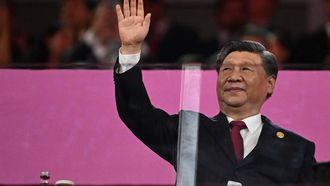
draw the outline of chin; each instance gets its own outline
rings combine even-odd
[[[228,100],[223,100],[223,104],[224,103],[229,106],[232,107],[241,107],[243,104],[244,106],[245,100],[237,99],[230,99]]]

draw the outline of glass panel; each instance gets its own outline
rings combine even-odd
[[[196,112],[183,111],[180,114],[178,142],[177,163],[177,177],[176,184],[179,186],[195,186],[196,170],[198,137],[199,115],[195,113],[199,112],[200,106],[201,77],[202,73],[200,65],[191,65],[184,65],[182,70],[181,91],[180,110],[187,110],[187,109],[195,111]]]

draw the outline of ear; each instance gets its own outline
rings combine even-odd
[[[268,95],[272,95],[273,91],[275,87],[276,81],[276,76],[274,75],[272,75],[268,77],[267,80],[268,85],[267,86],[267,91]]]

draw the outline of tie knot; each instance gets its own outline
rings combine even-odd
[[[243,129],[247,128],[246,124],[242,121],[232,121],[231,124],[232,128],[236,128],[240,130]]]

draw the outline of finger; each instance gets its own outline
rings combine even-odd
[[[130,4],[131,8],[131,14],[132,16],[136,16],[136,11],[137,13],[136,8],[136,0],[131,0]]]
[[[121,9],[120,5],[116,5],[116,11],[118,22],[118,23],[122,21],[124,18],[124,16]]]
[[[124,0],[124,2],[123,9],[125,18],[130,16],[129,2],[128,1],[130,0]]]
[[[138,0],[138,5],[137,16],[145,17],[144,16],[144,9],[143,0]]]
[[[148,13],[145,18],[143,22],[143,27],[147,30],[149,30],[150,25],[151,21],[151,13]]]

